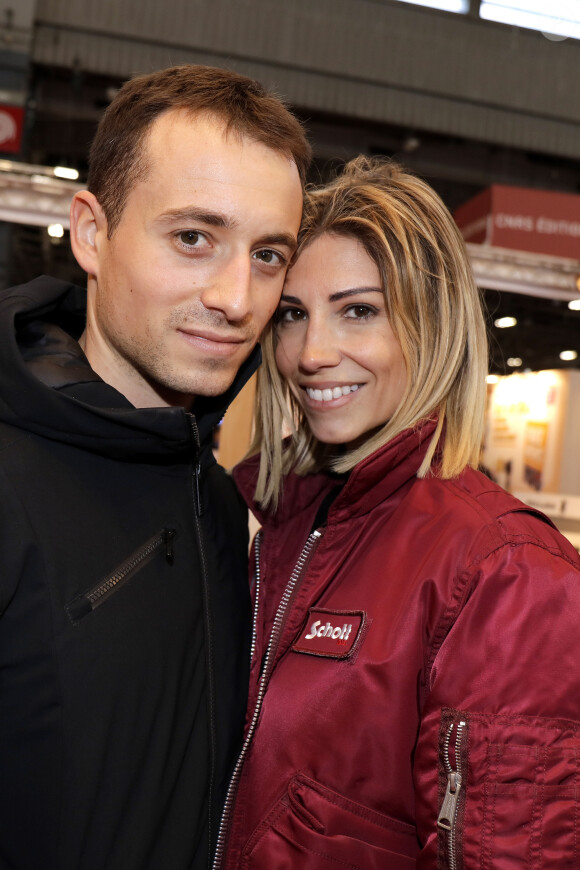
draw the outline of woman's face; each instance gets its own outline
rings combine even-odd
[[[306,246],[288,273],[277,315],[276,363],[307,417],[313,435],[324,444],[344,444],[351,449],[358,446],[390,418],[401,400],[406,387],[406,370],[401,349],[387,318],[379,270],[362,245],[353,237],[325,234]]]

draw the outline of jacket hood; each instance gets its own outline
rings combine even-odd
[[[420,467],[437,424],[437,419],[426,419],[413,428],[406,430],[363,460],[351,471],[346,482],[331,508],[332,516],[338,521],[347,516],[364,515],[395,492],[414,476]],[[259,455],[255,455],[239,464],[233,471],[234,478],[249,507],[261,523],[276,527],[284,524],[290,518],[319,504],[321,496],[337,484],[337,476],[323,472],[301,476],[291,472],[285,477],[280,500],[275,514],[262,510],[253,500],[259,469]]]
[[[78,343],[85,324],[86,308],[86,291],[72,284],[44,276],[0,293],[0,421],[47,438],[116,458],[140,461],[147,457],[172,456],[191,447],[191,415],[179,407],[138,409],[92,370]],[[207,441],[230,403],[260,364],[260,352],[258,347],[244,364],[227,392],[217,397],[199,397],[194,410],[201,442]]]

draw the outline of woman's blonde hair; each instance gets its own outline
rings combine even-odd
[[[479,292],[475,284],[464,243],[452,216],[431,187],[396,164],[383,159],[359,157],[347,164],[341,174],[327,185],[307,192],[304,217],[296,256],[323,233],[358,239],[380,271],[388,318],[401,347],[407,370],[407,387],[400,404],[389,420],[359,448],[340,453],[314,438],[305,415],[278,372],[275,361],[276,319],[268,325],[262,339],[264,362],[259,373],[256,406],[255,434],[249,453],[262,451],[256,497],[261,506],[277,505],[284,474],[292,467],[300,476],[326,467],[344,473],[399,434],[428,417],[437,418],[437,425],[418,476],[434,473],[445,479],[458,475],[467,465],[477,466],[483,433],[487,363],[486,331]],[[443,430],[444,440],[433,469],[433,458]],[[292,434],[282,443],[283,428]]]

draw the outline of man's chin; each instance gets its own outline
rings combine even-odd
[[[173,406],[182,406],[187,408],[191,408],[197,398],[215,398],[225,393],[232,385],[235,378],[235,372],[232,377],[208,378],[194,383],[158,386],[157,391],[166,404]]]
[[[234,378],[231,378],[218,382],[209,383],[201,385],[195,393],[196,397],[214,398],[226,393],[233,384]]]

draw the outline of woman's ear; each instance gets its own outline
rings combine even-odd
[[[96,197],[88,191],[84,190],[75,194],[71,203],[70,214],[70,240],[73,253],[80,266],[87,274],[98,277],[99,263],[100,259],[99,255],[102,241],[107,238],[107,221],[103,211]]]

